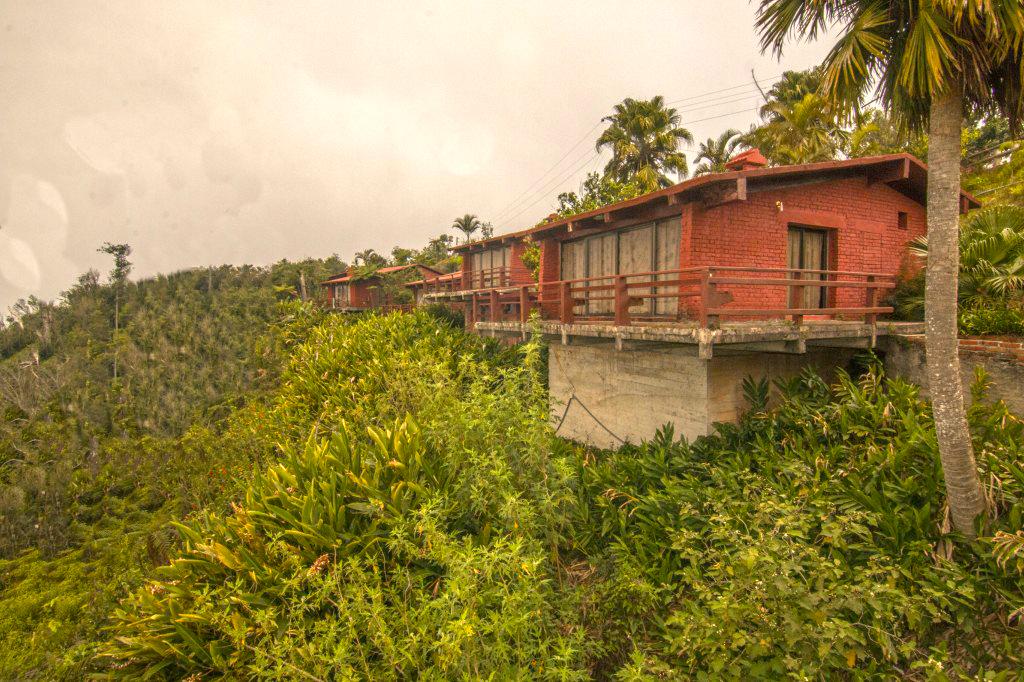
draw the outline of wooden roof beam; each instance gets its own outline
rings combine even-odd
[[[868,186],[878,183],[890,183],[909,179],[910,175],[910,161],[908,158],[899,159],[894,163],[887,164],[880,169],[865,168],[865,175],[868,177]]]
[[[741,176],[736,178],[735,183],[731,184],[714,185],[705,190],[702,197],[703,203],[705,208],[710,208],[735,201],[745,201],[747,198],[747,177]]]

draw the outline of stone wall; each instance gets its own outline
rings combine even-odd
[[[990,399],[1004,401],[1015,414],[1024,415],[1024,342],[1017,340],[1001,340],[964,338],[960,340],[960,356],[965,398],[970,401],[970,387],[974,380],[976,367],[983,367],[992,384],[988,395]],[[925,361],[924,336],[899,336],[886,338],[880,342],[880,351],[884,354],[886,371],[922,387],[922,394],[927,396],[927,373]]]

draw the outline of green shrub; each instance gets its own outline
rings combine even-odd
[[[530,345],[515,357],[418,314],[367,317],[351,323],[328,320],[296,348],[269,422],[283,434],[306,429],[305,446],[282,437],[282,457],[249,485],[244,499],[227,515],[211,513],[181,527],[184,550],[115,616],[115,640],[108,649],[111,676],[204,674],[249,677],[294,677],[298,671],[321,678],[463,678],[524,676],[564,679],[583,678],[581,634],[559,627],[550,537],[560,524],[558,511],[569,499],[560,470],[551,461],[545,402],[535,380],[536,348]]]
[[[577,536],[594,576],[582,589],[604,603],[614,627],[598,633],[603,669],[633,671],[668,665],[688,678],[832,678],[843,675],[892,676],[922,667],[922,674],[970,674],[981,668],[1008,670],[1020,665],[1023,640],[1010,615],[1024,603],[1020,573],[998,566],[988,539],[970,545],[945,530],[942,479],[928,408],[909,384],[883,379],[877,368],[856,382],[843,374],[833,388],[810,375],[782,386],[780,406],[772,412],[755,411],[738,426],[719,425],[716,435],[690,444],[673,442],[669,431],[643,446],[626,448],[583,469]],[[1007,533],[1019,533],[1024,515],[1024,428],[998,404],[972,409],[975,444],[991,487],[993,523]]]
[[[961,334],[970,335],[1003,335],[1024,336],[1024,306],[1005,304],[993,304],[962,309],[959,312],[959,328]]]

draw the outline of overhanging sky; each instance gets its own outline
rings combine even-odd
[[[557,192],[576,188],[586,171],[600,168],[604,159],[593,157],[594,126],[621,98],[660,95],[673,102],[699,141],[728,127],[747,129],[759,100],[749,75],[753,68],[765,84],[784,70],[817,64],[829,45],[794,46],[780,63],[759,53],[752,26],[754,7],[743,0],[628,3],[488,2],[74,2],[4,2],[0,8],[0,311],[30,293],[51,300],[91,266],[107,272],[109,259],[95,251],[104,240],[131,243],[136,277],[214,263],[259,263],[338,253],[348,261],[356,250],[421,246],[466,211],[495,222],[498,232],[529,226],[551,211]]]

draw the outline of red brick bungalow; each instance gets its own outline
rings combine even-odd
[[[524,230],[519,232],[511,233],[455,246],[452,250],[462,256],[461,279],[463,290],[489,289],[497,287],[505,287],[532,284],[536,281],[531,271],[522,260],[528,244],[524,237],[532,230]]]
[[[416,264],[380,268],[374,274],[367,277],[359,277],[350,272],[335,276],[321,282],[328,307],[343,310],[361,310],[375,308],[392,303],[383,292],[381,276],[415,269],[423,277],[437,277],[442,273],[427,266]]]
[[[619,274],[650,273],[645,279],[667,283],[646,289],[642,278],[626,278],[640,283],[627,291],[629,319],[677,319],[701,314],[695,307],[728,308],[741,318],[741,311],[770,311],[784,308],[829,309],[841,315],[844,308],[871,306],[877,280],[879,289],[890,288],[907,262],[907,242],[925,231],[926,165],[907,153],[769,168],[759,151],[750,150],[730,160],[727,172],[695,177],[661,190],[504,237],[497,237],[459,249],[492,249],[510,242],[513,246],[527,236],[541,244],[540,293],[544,318],[621,315],[614,308],[613,283]],[[792,282],[792,278],[820,280],[861,279],[849,286],[827,285],[790,287],[771,284],[773,278]],[[573,281],[571,313],[565,313],[563,287],[558,281]],[[699,279],[721,279],[710,303]],[[979,205],[971,195],[962,194],[961,212]],[[794,276],[792,270],[826,271],[830,273],[804,272]],[[476,273],[475,263],[464,275]]]

